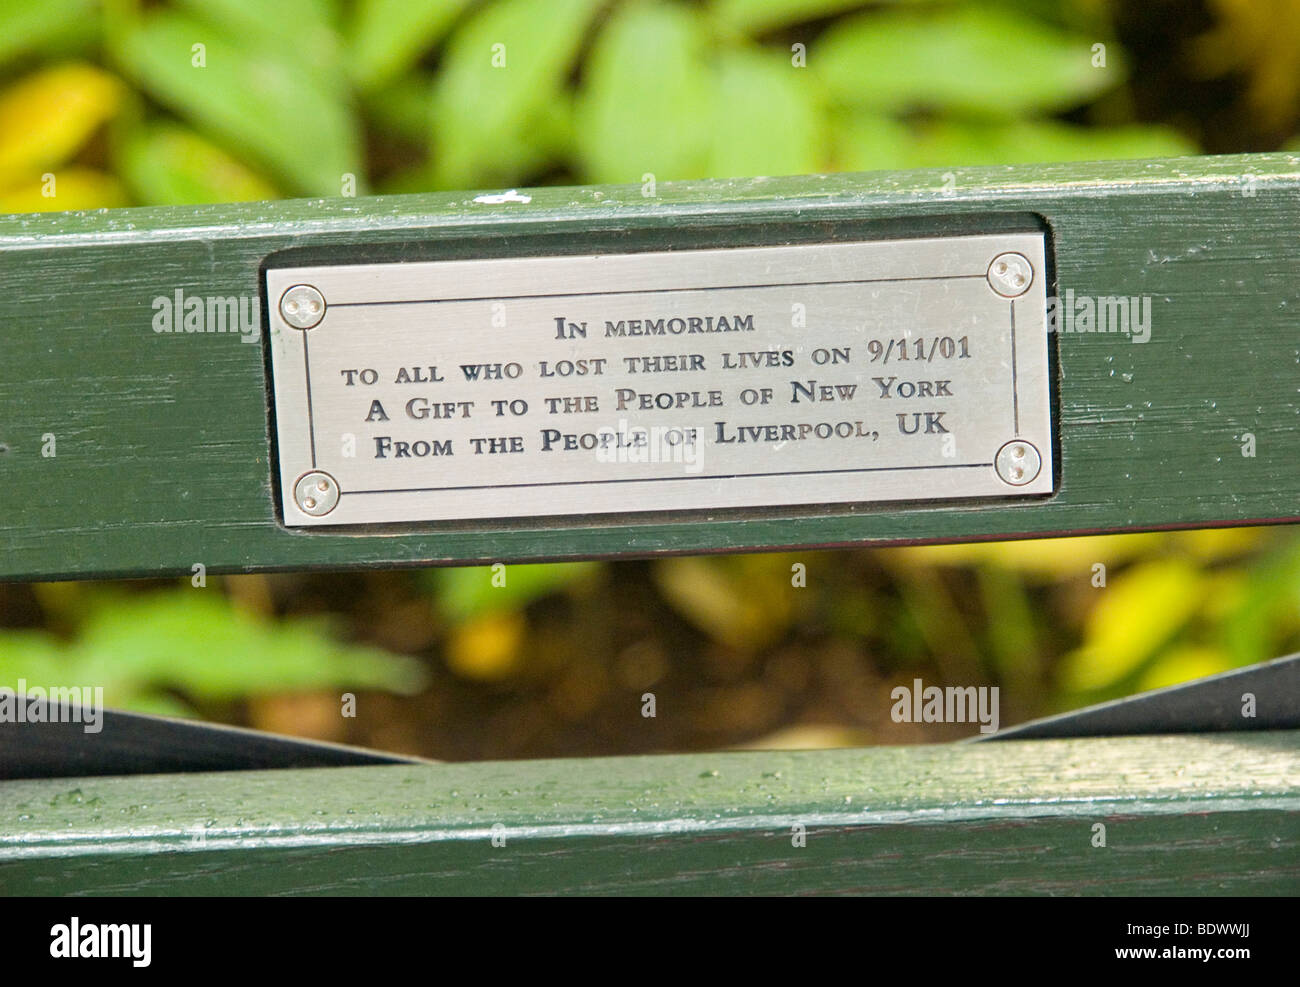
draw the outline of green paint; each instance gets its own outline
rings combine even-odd
[[[785,753],[765,752],[8,782],[0,808],[0,884],[8,894],[519,893],[839,893],[1294,894],[1300,891],[1300,734],[1287,732],[1170,737],[1142,737]],[[1106,826],[1106,848],[1093,846],[1097,823]],[[795,824],[805,826],[806,846],[794,847]]]
[[[469,193],[0,217],[0,321],[6,343],[0,369],[0,477],[6,509],[0,524],[0,579],[187,573],[200,561],[212,572],[541,559],[1041,535],[1291,520],[1298,515],[1300,295],[1295,274],[1300,253],[1300,156],[1280,154],[961,170],[951,191],[938,171],[662,184],[652,200],[635,187],[538,189],[529,204],[477,205]],[[151,330],[152,299],[175,293],[225,296],[256,292],[259,267],[269,254],[293,249],[294,261],[472,257],[731,245],[1006,228],[1034,217],[1051,228],[1059,289],[1094,295],[1151,296],[1153,329],[1146,345],[1096,333],[1058,336],[1061,487],[1048,502],[772,509],[743,513],[405,525],[368,533],[288,532],[274,519],[264,354],[231,335],[157,335]],[[45,433],[57,436],[57,457],[40,455]],[[1241,455],[1245,432],[1255,435],[1256,456]]]

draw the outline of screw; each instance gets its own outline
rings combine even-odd
[[[281,296],[279,307],[280,313],[285,322],[297,329],[307,330],[319,324],[324,317],[326,306],[325,300],[319,290],[312,286],[303,284],[290,287]]]
[[[991,288],[999,295],[1010,298],[1020,296],[1028,290],[1033,281],[1034,273],[1032,265],[1024,255],[1014,252],[1006,252],[996,256],[990,264],[987,273],[987,278]]]
[[[328,514],[337,504],[340,494],[337,482],[328,474],[322,471],[311,471],[304,474],[294,483],[294,501],[298,508],[309,516],[318,517]]]
[[[1033,444],[1021,439],[1015,439],[1003,445],[997,452],[994,463],[997,474],[1006,483],[1015,486],[1023,486],[1033,481],[1038,475],[1042,466],[1041,454]]]

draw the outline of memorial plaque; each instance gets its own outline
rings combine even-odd
[[[1038,232],[827,244],[524,258],[270,268],[266,271],[276,441],[284,523],[302,526],[734,509],[1041,496],[1054,491],[1044,235]]]

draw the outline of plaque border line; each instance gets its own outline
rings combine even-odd
[[[303,343],[303,355],[305,382],[305,393],[307,405],[309,438],[310,462],[312,470],[317,467],[317,461],[315,441],[314,420],[310,370],[308,334],[304,331],[302,335]]]
[[[850,468],[842,469],[777,471],[769,472],[554,481],[542,483],[499,483],[455,486],[366,490],[339,490],[339,497],[390,494],[458,492],[491,489],[522,489],[689,480],[732,480],[811,475],[838,475],[864,473],[985,468],[994,469],[994,462]],[[987,274],[951,274],[892,278],[842,279],[694,288],[631,289],[622,291],[573,292],[484,296],[479,298],[377,300],[373,301],[331,303],[333,308],[504,300],[585,297],[636,294],[733,291],[767,288],[894,283],[921,281],[984,280]],[[1020,435],[1018,405],[1018,379],[1016,349],[1015,299],[1009,299],[1013,416],[1013,438]],[[317,468],[311,388],[308,332],[302,332],[311,469]]]
[[[917,470],[983,468],[994,468],[994,462],[981,463],[949,464],[809,470],[786,470],[758,473],[753,473],[665,476],[634,478],[617,478],[594,480],[570,480],[539,483],[501,483],[446,487],[418,488],[403,488],[348,491],[351,495],[449,492],[486,489],[545,488],[552,487],[617,483],[642,483],[687,480],[725,480],[787,476],[842,474]],[[340,498],[344,495],[345,491],[340,491]]]
[[[1015,299],[1011,299],[1010,304],[1010,341],[1013,408],[1013,438],[1019,438],[1020,434],[1018,399],[1018,372],[1017,367],[1016,342]]]
[[[985,274],[961,274],[907,277],[855,279],[837,279],[822,281],[775,282],[756,284],[693,287],[652,288],[581,292],[571,292],[481,296],[438,299],[401,299],[330,303],[329,308],[419,304],[431,304],[529,299],[570,298],[635,294],[731,291],[786,287],[816,287],[820,286],[954,280],[984,280]]]

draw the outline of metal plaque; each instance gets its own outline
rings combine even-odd
[[[307,526],[1007,497],[1051,494],[1053,477],[1044,237],[1039,232],[810,245],[530,258],[273,268],[266,271],[276,438],[285,524]]]

